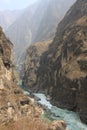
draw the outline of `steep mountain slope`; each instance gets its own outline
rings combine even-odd
[[[6,32],[7,36],[9,36],[9,37],[14,44],[15,46],[15,48],[16,62],[20,63],[20,58],[22,54],[23,53],[24,53],[27,47],[32,43],[38,42],[44,40],[48,40],[50,38],[52,39],[55,33],[56,28],[58,23],[62,18],[64,15],[66,11],[70,6],[72,2],[72,1],[76,1],[74,0],[68,0],[68,3],[64,8],[62,3],[65,1],[62,2],[57,0],[44,0],[43,2],[40,0],[38,0],[35,4],[30,7],[28,7],[20,18],[11,26],[10,26]],[[63,10],[61,10],[62,8],[62,6],[63,8]],[[20,47],[21,45],[21,49]]]
[[[32,34],[30,28],[31,23],[30,19],[31,21],[32,17],[33,16],[36,9],[37,5],[34,6],[33,4],[30,8],[30,6],[27,8],[25,10],[21,16],[16,20],[18,21],[16,21],[7,29],[6,33],[7,35],[11,40],[14,44],[15,58],[16,63],[18,64],[20,59],[21,59],[22,54],[25,53],[26,50],[31,42]]]
[[[36,106],[34,103],[33,99],[32,99],[28,96],[24,95],[24,94],[23,90],[16,85],[15,80],[14,72],[13,57],[13,44],[8,40],[3,32],[1,26],[0,29],[0,130],[21,130],[19,129],[28,130],[56,130],[57,128],[60,130],[65,130],[66,128],[65,122],[61,120],[62,121],[58,121],[51,123],[47,124],[43,122],[40,118],[40,116],[42,113],[42,108]]]
[[[40,59],[41,59],[40,63],[40,67],[38,68],[36,78],[37,76],[37,82],[36,86],[41,87],[39,88],[44,88],[45,92],[50,95],[53,103],[60,107],[66,108],[77,112],[85,123],[87,123],[87,86],[86,88],[87,80],[87,0],[77,0],[77,1],[71,8],[67,13],[64,18],[60,23],[57,29],[56,35],[54,39],[47,52],[44,53]]]
[[[69,9],[73,2],[74,4],[75,0],[72,0],[68,1],[68,0],[65,2],[64,0],[60,1],[62,0],[47,0],[47,1],[45,0],[44,3],[45,7],[46,6],[46,2],[48,2],[47,8],[46,9],[44,13],[44,15],[41,21],[37,31],[35,35],[34,34],[33,42],[36,43],[34,42],[39,42],[45,40],[47,40],[51,38],[52,39],[54,37],[58,23],[59,23],[65,14],[65,12]],[[40,5],[41,7],[41,4]]]
[[[5,11],[0,12],[0,24],[3,28],[5,31],[18,17],[22,14],[22,10],[9,11],[7,10]]]
[[[17,120],[16,121],[20,118],[21,118],[25,115],[26,116],[31,109],[31,115],[34,114],[33,111],[34,109],[32,105],[33,105],[28,97],[24,95],[22,90],[16,85],[14,81],[15,81],[14,71],[13,60],[13,53],[12,55],[13,50],[13,46],[11,42],[7,39],[2,31],[1,26],[0,29],[0,126],[1,124],[5,124],[8,123],[9,125],[9,122],[13,121]]]

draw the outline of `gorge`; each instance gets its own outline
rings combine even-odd
[[[66,0],[66,2],[63,0],[44,0],[42,3],[42,0],[36,0],[39,1],[26,8],[17,12],[13,11],[13,19],[12,14],[10,11],[11,21],[9,16],[5,17],[2,12],[0,18],[5,18],[3,23],[0,19],[0,22],[4,28],[7,38],[5,35],[1,27],[0,28],[0,130],[87,130],[87,0]],[[15,63],[13,54],[15,51]],[[7,24],[7,18],[9,22]],[[68,12],[65,14],[66,10]],[[8,37],[9,35],[10,39]]]
[[[52,103],[59,107],[64,108],[75,111],[76,112],[80,115],[81,120],[86,123],[87,123],[87,105],[86,107],[87,101],[86,102],[87,95],[87,91],[86,87],[87,81],[87,67],[86,63],[87,57],[87,10],[87,1],[85,0],[77,0],[76,2],[70,9],[67,13],[64,18],[59,24],[58,28],[53,41],[50,45],[47,51],[41,54],[43,55],[38,56],[38,48],[33,46],[31,50],[28,49],[27,55],[28,59],[26,58],[25,68],[25,72],[23,80],[24,85],[28,87],[28,83],[32,91],[40,91],[44,92],[49,95],[50,95]],[[30,72],[34,72],[35,66],[35,64],[39,64],[35,71],[34,75],[30,76],[30,81],[28,75],[29,77]],[[35,80],[33,82],[33,77]],[[29,58],[29,62],[27,62],[28,60]],[[39,59],[39,63],[38,61],[37,59]],[[36,51],[33,50],[35,49]],[[32,58],[31,56],[32,53]]]

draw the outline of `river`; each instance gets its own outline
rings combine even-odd
[[[60,120],[61,119],[65,121],[67,125],[67,130],[87,130],[87,125],[83,124],[80,119],[78,115],[74,112],[63,109],[57,108],[59,107],[54,106],[48,101],[46,100],[46,96],[44,94],[40,93],[35,93],[34,95],[38,97],[39,98],[41,99],[38,101],[38,102],[44,106],[44,104],[47,108],[48,106],[48,114],[47,112],[48,118],[55,120]]]
[[[41,100],[37,101],[38,103],[46,107],[47,109],[47,111],[45,113],[48,118],[52,120],[61,120],[61,119],[65,121],[67,126],[67,129],[65,130],[87,130],[87,125],[83,124],[80,119],[78,114],[76,114],[76,113],[65,109],[61,109],[57,107],[52,105],[48,100],[47,102],[47,99],[45,95],[41,93],[36,93],[32,94],[34,95],[40,99]],[[26,95],[30,95],[31,94],[27,91],[24,91],[25,96]],[[23,89],[24,87],[23,86],[19,84]]]

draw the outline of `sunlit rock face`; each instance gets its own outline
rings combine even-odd
[[[3,124],[9,123],[10,121],[14,121],[19,119],[20,118],[24,116],[26,116],[31,115],[29,116],[36,114],[33,112],[35,108],[33,104],[30,99],[31,98],[29,98],[23,94],[23,92],[15,83],[16,78],[14,73],[13,58],[13,45],[10,41],[10,40],[6,38],[5,34],[3,32],[1,26],[0,29],[0,125]]]
[[[64,121],[60,120],[62,121],[55,121],[50,124],[48,128],[48,130],[65,130],[66,129],[66,125]]]
[[[40,87],[44,88],[45,92],[51,96],[53,103],[60,107],[67,108],[70,110],[72,110],[78,112],[83,122],[87,123],[87,86],[86,88],[87,80],[87,1],[85,0],[77,0],[77,1],[71,8],[67,13],[64,18],[60,23],[57,29],[57,31],[54,39],[53,42],[47,52],[44,53],[41,59],[40,64],[40,68],[39,66],[37,75]]]
[[[2,84],[2,82],[5,78],[9,80],[9,81],[12,80],[13,76],[13,72],[12,74],[13,70],[13,54],[12,56],[13,50],[13,44],[9,41],[11,40],[7,39],[2,31],[2,29],[0,26],[0,75],[1,79],[0,77],[1,81]]]

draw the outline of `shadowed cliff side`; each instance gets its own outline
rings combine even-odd
[[[38,78],[40,83],[47,87],[48,92],[47,92],[52,98],[53,103],[57,105],[58,106],[70,109],[75,111],[78,112],[83,122],[87,123],[87,100],[86,102],[87,96],[87,91],[86,87],[87,81],[87,1],[85,0],[77,0],[77,1],[71,8],[67,13],[63,20],[60,23],[57,30],[56,35],[48,51],[47,56],[45,53],[43,56],[41,61],[41,65],[39,69]],[[44,72],[42,70],[45,65],[45,69],[46,68]],[[45,60],[45,64],[43,64],[42,60]],[[43,84],[43,79],[45,82],[45,84]],[[45,79],[42,77],[46,77]]]
[[[27,51],[27,54],[25,62],[24,69],[22,73],[24,73],[23,79],[23,83],[24,85],[27,89],[31,89],[32,91],[37,92],[39,90],[43,90],[39,88],[41,87],[37,85],[37,73],[38,69],[40,66],[40,61],[43,54],[45,52],[48,50],[50,43],[51,45],[52,40],[47,40],[49,41],[45,41],[38,43],[37,43],[29,47]]]

